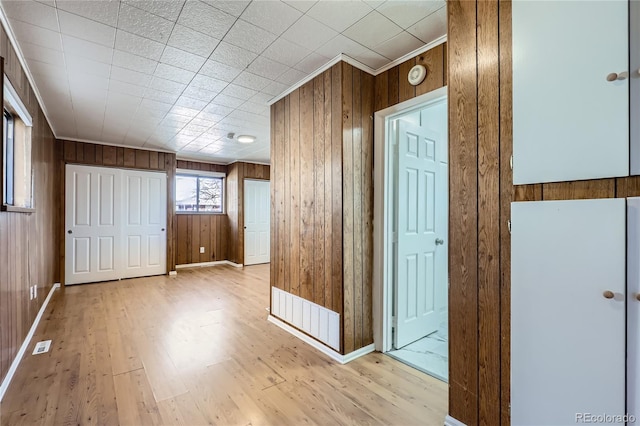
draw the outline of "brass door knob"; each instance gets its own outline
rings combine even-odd
[[[607,299],[611,299],[614,298],[615,294],[611,291],[608,290],[603,292],[603,296]]]

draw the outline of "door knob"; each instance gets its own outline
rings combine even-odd
[[[165,230],[165,228],[162,228],[161,231],[164,232]]]
[[[611,73],[607,75],[606,80],[610,82],[612,82],[618,80],[625,80],[628,76],[628,72],[624,71],[626,72],[616,73]]]
[[[608,290],[603,292],[603,296],[607,299],[611,299],[614,298],[615,294],[611,291]]]
[[[68,234],[72,234],[72,230],[68,230]]]
[[[444,244],[444,240],[442,239],[436,238],[435,243],[437,245],[442,245]]]

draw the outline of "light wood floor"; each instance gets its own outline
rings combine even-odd
[[[447,409],[447,388],[445,384],[379,353],[370,354],[343,366],[266,321],[269,296],[269,265],[258,265],[241,270],[226,266],[179,271],[177,276],[134,279],[118,282],[66,287],[56,292],[0,407],[0,424],[88,425],[215,424],[231,425],[340,424],[442,425]],[[53,339],[50,353],[31,356],[35,341]]]

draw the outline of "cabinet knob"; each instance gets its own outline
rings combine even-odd
[[[628,72],[624,71],[626,72],[616,73],[611,73],[607,75],[606,80],[610,82],[612,82],[618,80],[624,80],[628,78]]]
[[[608,290],[603,292],[603,295],[606,299],[610,299],[614,298],[614,293],[611,291]]]
[[[636,300],[640,301],[640,293],[637,293],[635,296]]]

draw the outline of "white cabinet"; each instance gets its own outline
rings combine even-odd
[[[511,343],[511,419],[513,425],[575,425],[577,413],[587,413],[621,415],[625,413],[626,277],[626,206],[625,199],[529,202],[512,202]],[[630,324],[630,334],[638,333],[639,323]]]
[[[578,180],[629,175],[629,36],[628,31],[629,5],[627,1],[612,0],[608,1],[514,1],[512,9],[513,59],[513,182],[518,184]],[[620,74],[620,80],[608,81],[608,76],[613,73]]]

